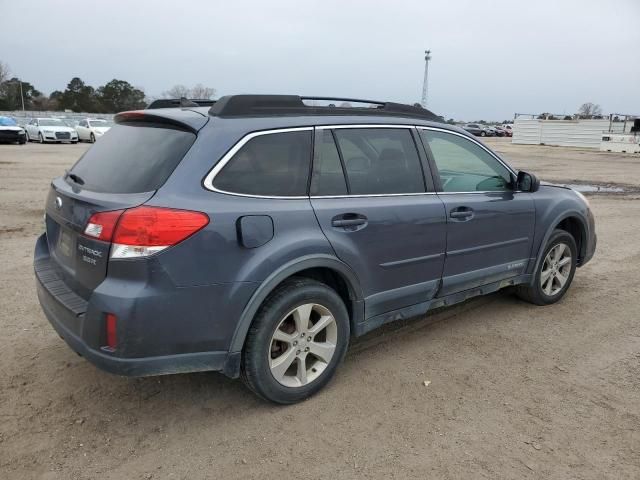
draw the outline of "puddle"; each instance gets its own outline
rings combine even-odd
[[[608,185],[581,184],[563,184],[563,186],[567,187],[582,193],[624,193],[630,191],[630,190],[620,187]]]

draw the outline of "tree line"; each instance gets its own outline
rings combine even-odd
[[[0,110],[22,110],[24,101],[24,110],[60,111],[69,110],[75,112],[112,113],[145,108],[148,103],[155,98],[147,98],[143,89],[134,86],[125,80],[115,79],[97,88],[87,84],[79,77],[72,78],[64,91],[56,90],[47,96],[30,83],[19,78],[11,75],[8,65],[0,61]],[[211,99],[215,94],[215,89],[198,84],[191,88],[181,85],[177,85],[162,93],[161,98],[179,98],[183,96],[189,98]]]

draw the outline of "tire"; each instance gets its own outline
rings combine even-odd
[[[331,379],[346,353],[350,336],[349,317],[344,303],[335,291],[323,283],[311,279],[294,277],[286,281],[267,298],[258,311],[248,332],[242,356],[241,375],[244,382],[254,393],[266,400],[281,404],[291,404],[304,400],[321,390]],[[314,350],[321,353],[328,362],[313,354]],[[285,340],[281,341],[277,337],[285,336]],[[327,352],[335,345],[331,355]],[[310,315],[302,314],[308,310]],[[320,328],[314,332],[314,327]],[[300,332],[300,328],[307,331]]]
[[[78,141],[72,141],[71,144],[75,144],[74,145],[78,143]]]
[[[39,132],[38,136],[38,140],[40,144],[44,144],[45,143],[44,138],[41,132],[40,134]]]
[[[31,141],[31,140],[27,131],[25,130],[26,141],[27,143]]]
[[[519,285],[516,289],[516,293],[521,299],[537,305],[548,305],[558,302],[565,294],[572,282],[575,273],[577,261],[577,247],[574,237],[564,230],[556,229],[551,235],[543,253],[542,259],[535,273],[533,284]],[[564,254],[570,253],[570,260],[566,262],[566,255],[554,260],[553,256],[563,249],[559,245],[564,245]],[[543,271],[548,273],[551,269],[551,273],[543,278]],[[555,266],[565,261],[562,266]],[[562,283],[561,278],[567,279]],[[554,253],[550,253],[555,249]]]
[[[92,132],[90,135],[90,143],[95,143],[96,139],[95,140],[95,136]]]
[[[486,134],[483,130],[480,134],[481,137],[485,137],[486,135]]]

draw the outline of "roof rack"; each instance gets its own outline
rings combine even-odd
[[[210,107],[215,104],[216,100],[206,99],[189,99],[182,97],[183,98],[160,99],[155,100],[145,108],[148,109],[175,108],[200,107]]]
[[[274,116],[307,115],[381,115],[419,118],[425,120],[442,121],[441,117],[426,109],[406,104],[361,99],[332,97],[315,97],[291,95],[233,95],[221,97],[209,110],[209,115],[221,117]],[[337,106],[333,105],[325,106],[311,106],[304,103],[306,101],[352,102],[372,105],[369,107]]]

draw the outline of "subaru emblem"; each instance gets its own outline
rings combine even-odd
[[[55,205],[58,210],[62,208],[62,201],[61,197],[57,196],[55,200]]]

